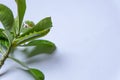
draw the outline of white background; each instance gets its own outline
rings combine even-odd
[[[36,23],[41,19],[45,17],[50,16],[52,17],[54,27],[53,27],[51,31],[51,32],[44,38],[54,42],[57,46],[57,51],[53,55],[45,57],[45,59],[41,59],[33,64],[29,64],[29,66],[40,69],[44,74],[45,74],[46,78],[45,80],[120,80],[120,0],[27,0],[27,9],[26,14],[24,19],[27,20],[32,20]],[[13,69],[18,65],[16,65],[11,60],[6,62],[4,67],[2,68],[2,72],[6,71],[6,69],[7,69],[11,70],[6,74],[0,77],[0,80],[34,80],[28,75],[18,69]],[[16,16],[16,8],[14,0],[0,0],[0,3],[3,3],[10,7],[13,11]],[[15,65],[15,66],[11,66],[12,64]]]

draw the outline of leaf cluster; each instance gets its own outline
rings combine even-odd
[[[15,0],[17,6],[17,10],[18,14],[15,18],[13,14],[13,13],[10,8],[3,4],[0,4],[0,21],[3,25],[3,28],[0,28],[0,53],[2,56],[1,60],[0,61],[0,67],[2,67],[6,59],[9,58],[16,62],[20,64],[27,69],[25,70],[34,76],[35,80],[44,80],[44,75],[40,70],[33,68],[29,68],[26,64],[19,60],[12,55],[16,53],[13,53],[17,46],[18,47],[22,47],[26,48],[30,46],[33,46],[34,48],[31,52],[27,52],[26,55],[27,55],[26,59],[27,58],[39,55],[39,54],[44,53],[50,54],[54,52],[56,48],[55,44],[47,40],[39,39],[42,37],[48,34],[52,26],[52,24],[51,17],[47,17],[41,20],[36,24],[32,21],[31,20],[23,21],[26,9],[26,0]]]

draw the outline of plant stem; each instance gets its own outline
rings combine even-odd
[[[22,66],[27,69],[29,69],[29,67],[23,62],[22,62],[19,60],[13,57],[9,56],[9,58],[16,62],[17,63],[18,63]]]
[[[12,47],[12,44],[8,49],[7,51],[3,56],[0,61],[0,69],[1,69],[4,63],[8,57]]]

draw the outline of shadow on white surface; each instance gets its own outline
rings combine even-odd
[[[42,1],[38,0],[31,1],[29,0],[28,3],[28,12],[26,12],[26,16],[25,19],[31,19],[36,22],[40,20],[39,19],[47,16],[51,16],[54,24],[54,26],[51,32],[46,38],[47,39],[56,43],[58,50],[55,55],[51,57],[49,56],[48,60],[43,61],[30,64],[31,67],[35,67],[38,68],[44,72],[46,76],[46,80],[120,80],[120,27],[120,5],[119,0],[59,0],[61,1],[54,0],[50,0],[50,1],[46,0]],[[11,74],[1,79],[0,77],[0,80],[27,80],[27,76],[21,77],[21,79],[16,79],[21,75],[19,71],[16,71]],[[4,2],[10,6],[11,1],[1,0],[0,3]],[[9,66],[8,64],[12,64],[10,62],[6,65]],[[14,8],[12,3],[12,8]]]

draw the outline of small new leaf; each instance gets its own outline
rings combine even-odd
[[[21,33],[24,33],[29,30],[35,26],[34,22],[32,21],[27,20],[27,21],[24,22],[22,26]]]

